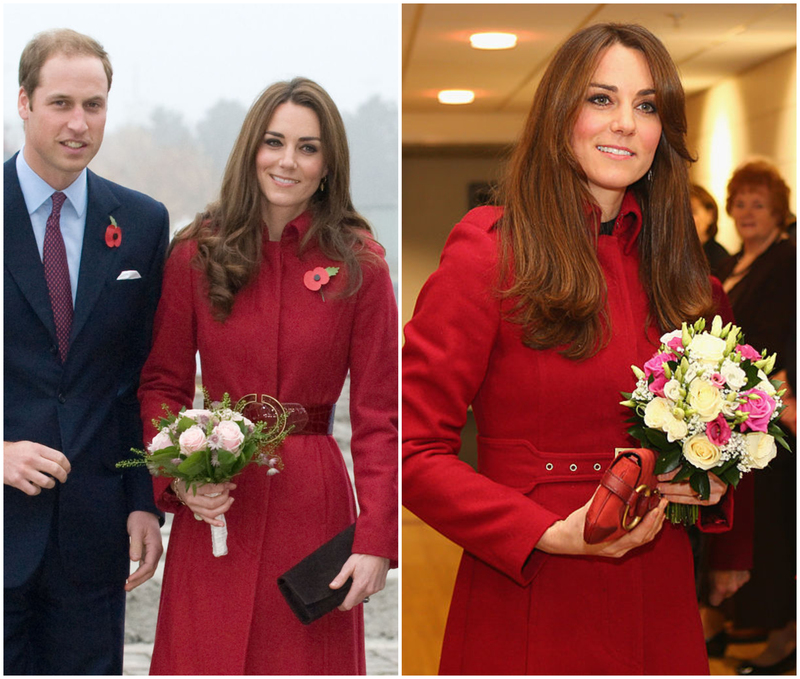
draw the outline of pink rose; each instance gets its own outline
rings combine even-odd
[[[152,453],[169,447],[173,444],[167,432],[160,431],[153,439],[148,447],[148,451]]]
[[[205,448],[207,444],[207,440],[204,432],[199,426],[195,425],[190,427],[181,434],[179,438],[180,451],[184,454],[189,455]]]
[[[679,335],[678,337],[674,337],[667,342],[667,346],[676,352],[683,352],[684,349],[682,339]]]
[[[652,382],[648,385],[648,389],[653,393],[660,397],[664,398],[665,396],[664,388],[668,380],[667,381],[666,375],[662,374],[654,378]]]
[[[747,344],[740,344],[736,346],[736,350],[739,351],[744,359],[748,359],[752,361],[759,360],[762,358],[761,354],[758,352],[751,346]]]
[[[729,425],[724,416],[720,413],[715,420],[708,423],[706,427],[706,436],[715,446],[724,446],[730,440],[731,434],[731,430]]]
[[[740,394],[746,397],[750,395],[758,396],[754,399],[747,398],[743,404],[740,404],[738,410],[749,414],[748,419],[743,422],[741,428],[742,432],[749,430],[754,431],[767,432],[768,425],[776,406],[775,401],[767,394],[762,390],[754,388]]]
[[[664,397],[664,387],[667,381],[664,370],[664,364],[669,361],[676,360],[676,356],[670,353],[665,352],[654,356],[644,364],[644,371],[647,378],[654,377],[648,387],[650,391],[658,396]]]
[[[221,448],[232,453],[237,453],[244,440],[244,435],[236,422],[230,421],[223,421],[214,428],[213,432],[217,437]]]
[[[645,374],[648,378],[652,375],[658,377],[664,375],[664,363],[671,361],[676,360],[676,357],[673,353],[661,353],[654,356],[644,364],[644,370]]]

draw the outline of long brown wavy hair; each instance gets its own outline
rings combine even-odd
[[[524,326],[523,341],[528,347],[543,349],[566,345],[560,353],[574,360],[592,356],[608,343],[610,330],[606,307],[607,286],[595,252],[599,214],[591,216],[594,228],[587,228],[587,206],[596,204],[587,187],[587,178],[571,148],[570,137],[597,64],[605,50],[617,43],[644,53],[654,82],[656,105],[663,129],[651,169],[651,178],[643,177],[631,186],[643,212],[643,224],[639,240],[640,278],[650,300],[651,312],[664,331],[709,312],[712,304],[708,268],[696,235],[689,196],[688,166],[693,160],[685,144],[686,122],[684,93],[675,66],[663,44],[647,30],[638,25],[598,24],[575,33],[558,51],[550,63],[537,90],[522,136],[512,154],[498,199],[506,209],[498,227],[501,241],[501,294],[512,301],[509,319]]]
[[[256,173],[255,157],[277,106],[288,102],[311,109],[319,119],[323,154],[328,171],[325,190],[319,190],[312,196],[309,207],[313,223],[299,244],[300,254],[314,241],[325,255],[345,265],[347,284],[341,294],[347,296],[354,294],[362,283],[362,261],[378,257],[367,245],[372,231],[368,223],[354,208],[350,196],[349,153],[344,124],[337,107],[325,90],[309,79],[299,77],[292,80],[275,83],[262,92],[247,114],[226,166],[222,182],[219,200],[211,204],[174,238],[173,244],[185,240],[197,240],[196,264],[205,272],[208,283],[208,295],[215,317],[221,321],[227,318],[233,307],[235,295],[253,279],[260,265],[263,233],[262,202],[266,200],[260,188]]]

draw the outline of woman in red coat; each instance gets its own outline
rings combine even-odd
[[[666,48],[650,33],[639,26],[595,25],[576,34],[557,52],[539,87],[520,142],[510,162],[502,197],[503,209],[487,207],[471,211],[452,232],[436,270],[420,294],[413,319],[407,325],[403,361],[403,504],[464,549],[444,637],[441,674],[705,674],[709,671],[695,595],[691,550],[685,529],[664,522],[665,500],[701,505],[701,529],[718,532],[730,527],[731,498],[724,484],[713,476],[710,500],[701,502],[687,484],[658,483],[664,498],[631,532],[612,542],[588,546],[581,537],[588,504],[617,447],[636,445],[626,434],[628,413],[618,402],[634,381],[630,364],[642,365],[657,350],[660,335],[708,313],[724,298],[717,282],[713,288],[693,224],[689,195],[683,90]],[[477,472],[458,459],[459,434],[471,404],[479,431]]]
[[[175,512],[167,554],[151,674],[365,674],[362,600],[383,588],[388,567],[397,557],[397,310],[387,266],[365,220],[352,207],[349,192],[349,161],[343,122],[328,94],[313,82],[300,78],[268,87],[249,111],[228,163],[219,200],[177,237],[166,266],[162,295],[155,321],[153,349],[143,370],[140,391],[143,419],[151,438],[156,432],[150,423],[166,402],[174,412],[193,403],[197,350],[200,354],[203,382],[212,399],[261,400],[264,395],[306,408],[310,423],[295,428],[278,450],[285,466],[280,475],[268,476],[263,468],[250,466],[230,483],[200,486],[195,495],[180,482],[155,479],[156,495],[162,509]],[[306,627],[296,619],[277,588],[277,577],[356,520],[353,554],[331,585],[338,588],[352,575],[353,585],[341,607]],[[354,469],[360,511],[357,520],[353,492],[342,455],[330,433],[333,411],[349,369],[351,378],[350,407]],[[213,557],[209,528],[222,513],[228,522],[228,555]]]

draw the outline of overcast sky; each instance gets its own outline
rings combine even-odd
[[[318,81],[330,93],[342,111],[352,111],[375,94],[395,103],[399,102],[399,4],[275,4],[269,3],[235,4],[118,4],[34,3],[19,4],[3,3],[4,115],[7,131],[21,136],[21,123],[17,115],[18,65],[22,48],[35,33],[52,28],[69,27],[97,38],[110,55],[114,72],[107,126],[108,132],[147,116],[157,104],[180,112],[192,128],[208,108],[221,98],[238,100],[247,108],[263,88],[275,81],[302,75]]]

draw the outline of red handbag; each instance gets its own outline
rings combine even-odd
[[[648,511],[656,507],[660,501],[654,469],[656,453],[650,449],[640,448],[636,449],[623,449],[605,471],[601,479],[599,487],[587,512],[584,527],[584,541],[589,544],[596,544],[618,538],[634,528]]]

